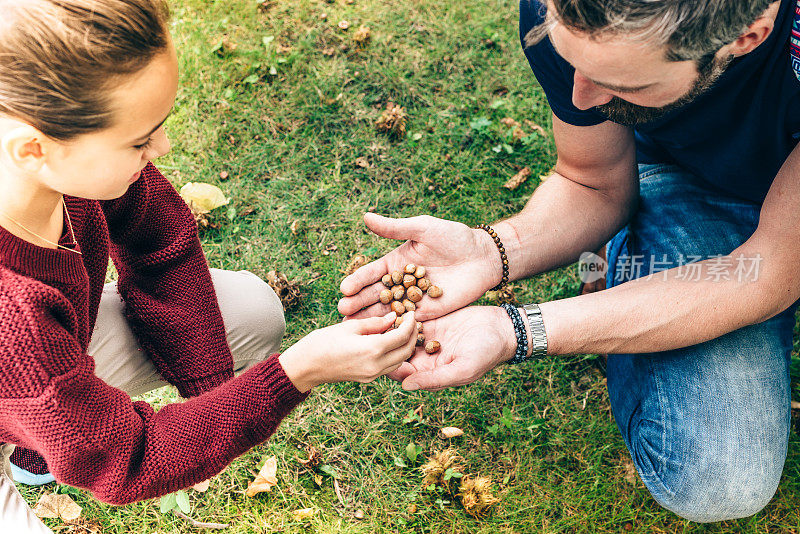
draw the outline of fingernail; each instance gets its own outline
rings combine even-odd
[[[419,385],[415,383],[410,383],[406,384],[403,384],[403,389],[407,391],[414,391],[419,389]]]

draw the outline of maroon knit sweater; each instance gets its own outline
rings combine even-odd
[[[14,443],[41,453],[58,482],[88,489],[100,500],[118,505],[161,495],[195,484],[221,471],[232,459],[269,437],[282,419],[305,397],[292,385],[275,355],[233,379],[232,361],[219,308],[191,214],[177,192],[152,164],[148,164],[140,178],[121,199],[105,202],[66,197],[80,254],[39,247],[16,237],[0,226],[0,442]],[[166,406],[156,413],[146,402],[133,402],[127,394],[106,384],[94,374],[94,361],[86,352],[95,321],[110,254],[120,275],[118,284],[133,331],[163,377],[191,400]]]

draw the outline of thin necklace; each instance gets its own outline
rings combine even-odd
[[[56,242],[51,241],[34,232],[4,212],[0,212],[5,217],[22,229],[41,240],[60,249],[66,250],[82,256],[82,252],[76,249],[68,247]],[[63,196],[62,197],[61,202],[65,214],[70,237],[71,241],[76,242],[74,231],[68,209],[67,208]]]

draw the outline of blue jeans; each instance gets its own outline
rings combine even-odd
[[[786,456],[790,425],[790,386],[789,369],[795,306],[771,319],[694,346],[658,353],[609,355],[607,370],[610,402],[618,426],[643,483],[662,506],[687,519],[704,523],[749,516],[761,510],[776,492]],[[640,165],[640,208],[629,224],[609,242],[607,253],[609,264],[607,287],[685,262],[687,258],[727,254],[749,238],[758,225],[760,205],[724,196],[703,187],[695,177],[672,165]],[[641,273],[630,266],[640,263]],[[640,256],[644,261],[631,261]]]

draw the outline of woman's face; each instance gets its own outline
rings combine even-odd
[[[54,142],[45,146],[45,163],[39,176],[42,186],[66,195],[90,199],[107,200],[121,197],[139,177],[147,162],[168,153],[170,146],[163,124],[174,104],[178,82],[177,56],[171,42],[167,50],[155,57],[143,69],[120,80],[120,84],[111,92],[110,98],[114,119],[110,127],[100,131],[81,135],[67,142]]]

